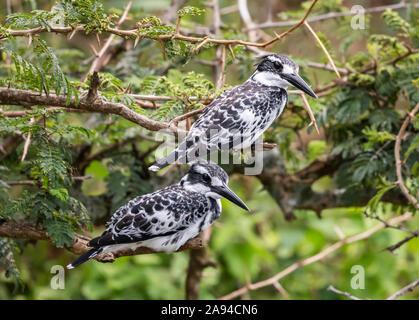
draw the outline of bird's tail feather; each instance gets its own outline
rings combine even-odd
[[[165,157],[157,161],[151,166],[148,169],[155,172],[160,170],[166,167],[177,160],[178,152],[178,151],[176,148],[175,150]]]
[[[193,146],[193,142],[191,138],[187,138],[181,143],[180,143],[178,147],[165,157],[157,161],[151,166],[148,169],[151,171],[158,171],[177,161],[181,163],[187,163],[188,161],[188,154],[194,151],[195,147]]]
[[[198,142],[197,136],[191,136],[183,141],[178,147],[165,157],[157,161],[151,166],[148,169],[151,171],[158,171],[166,167],[172,163],[176,161],[183,164],[186,163],[191,163],[200,158],[206,156],[209,152],[206,145]]]
[[[67,265],[67,269],[72,269],[80,265],[85,262],[94,257],[98,254],[104,249],[102,248],[94,248],[83,254],[70,264]]]

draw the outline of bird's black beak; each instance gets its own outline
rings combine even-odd
[[[244,202],[230,189],[225,185],[222,186],[212,187],[213,191],[219,195],[225,198],[238,206],[245,210],[250,211],[250,210]]]
[[[295,87],[301,90],[312,97],[317,99],[318,97],[305,81],[297,74],[282,73],[280,76],[286,80]]]

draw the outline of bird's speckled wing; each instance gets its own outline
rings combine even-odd
[[[193,140],[192,137],[199,136],[202,143],[204,139],[212,144],[218,144],[229,145],[229,149],[241,142],[236,138],[241,135],[253,143],[272,123],[281,113],[286,103],[287,97],[285,90],[281,89],[270,89],[253,81],[248,81],[243,84],[235,87],[223,93],[207,107],[199,118],[193,125],[188,135],[187,140],[197,142],[197,139]]]
[[[107,225],[107,229],[101,236],[90,241],[88,246],[97,247],[114,244],[128,243],[142,241],[162,236],[170,235],[185,229],[196,222],[208,210],[211,205],[205,196],[198,193],[187,191],[176,184],[150,194],[144,195],[133,199],[116,211]]]

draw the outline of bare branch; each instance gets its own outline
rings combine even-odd
[[[340,74],[348,75],[350,72],[351,71],[345,68],[342,68],[334,66],[334,67],[329,64],[326,64],[310,61],[307,63],[308,67],[319,69],[321,69],[329,71],[336,72],[335,70],[337,70],[339,73]]]
[[[414,238],[419,237],[419,229],[415,231],[410,235],[408,236],[404,239],[398,242],[397,243],[386,248],[385,250],[389,251],[394,254],[396,250],[406,243],[413,239]]]
[[[352,300],[364,300],[357,297],[350,294],[351,293],[341,291],[335,288],[331,285],[328,285],[330,286],[326,289],[329,291],[331,291],[341,295],[343,295]]]
[[[161,41],[173,39],[185,41],[193,43],[200,43],[205,40],[206,42],[223,45],[240,45],[264,48],[282,39],[301,25],[307,17],[318,0],[313,0],[311,5],[303,17],[293,25],[290,29],[266,42],[258,43],[257,42],[245,41],[238,39],[220,39],[204,37],[193,37],[180,34],[168,35],[160,35],[156,36],[150,35],[141,35],[144,38]],[[77,32],[86,30],[84,26],[70,27],[50,27],[49,30],[44,27],[38,27],[30,29],[24,29],[20,30],[12,29],[7,29],[7,33],[14,37],[19,36],[26,36],[33,35],[45,32],[52,32],[60,34],[68,34],[77,31]],[[117,28],[109,27],[102,31],[123,37],[128,37],[134,39],[138,37],[138,29],[128,30],[121,30]],[[4,34],[1,39],[8,38]]]
[[[36,185],[36,182],[33,180],[22,180],[18,181],[5,181],[6,184],[10,186],[21,185],[32,185],[32,186]],[[74,181],[84,181],[92,178],[92,176],[91,175],[88,175],[84,176],[75,176],[69,177]]]
[[[94,71],[98,72],[103,68],[104,64],[104,59],[103,59],[105,54],[112,42],[115,36],[115,34],[111,34],[108,38],[107,40],[100,51],[96,54],[96,57],[90,67],[89,71],[82,77],[82,81],[85,81],[89,73],[94,72]],[[120,26],[125,20],[132,5],[132,1],[130,1],[127,5],[121,17],[117,23],[116,23],[115,27],[117,30]],[[98,36],[97,32],[96,35]]]
[[[200,291],[200,286],[203,270],[208,267],[212,267],[214,268],[217,266],[215,262],[211,260],[205,247],[210,237],[211,229],[209,228],[204,231],[201,235],[201,239],[203,244],[203,247],[199,249],[191,251],[190,255],[185,288],[186,290],[186,299],[191,300],[198,300]]]
[[[255,24],[252,20],[251,16],[248,9],[247,0],[238,0],[237,2],[238,8],[241,18],[243,21],[245,25],[248,30],[248,35],[250,40],[252,41],[256,41],[258,36],[257,31],[258,30],[252,29],[255,25]]]
[[[170,5],[162,15],[161,18],[163,24],[169,24],[174,17],[176,17],[177,11],[184,5],[187,0],[172,0]]]
[[[79,103],[77,105],[75,97],[71,99],[70,103],[67,103],[67,98],[64,96],[58,96],[52,93],[48,96],[40,95],[39,92],[8,88],[0,88],[0,104],[11,105],[27,105],[56,106],[70,108],[74,108],[91,112],[96,112],[108,114],[115,114],[123,117],[128,120],[133,122],[151,131],[155,131],[167,129],[167,130],[176,132],[177,129],[164,122],[155,121],[137,113],[121,103],[115,103],[98,99],[91,103],[84,97],[80,97]]]
[[[415,114],[419,111],[419,102],[412,111],[407,116],[403,123],[397,136],[396,137],[395,149],[394,150],[396,166],[397,182],[401,190],[404,195],[413,206],[419,211],[419,202],[415,197],[411,195],[404,183],[402,172],[402,162],[400,158],[400,151],[401,141],[405,134],[406,129],[408,125],[413,118]]]
[[[89,89],[86,96],[86,102],[89,103],[93,103],[98,97],[98,89],[100,84],[100,80],[97,71],[94,71],[91,78]]]
[[[222,300],[229,300],[237,297],[242,295],[246,293],[250,290],[256,290],[260,288],[273,285],[273,283],[278,281],[296,270],[302,267],[313,263],[319,261],[323,259],[346,244],[350,244],[358,241],[366,239],[370,237],[375,233],[386,227],[381,223],[366,231],[361,233],[341,240],[317,254],[299,261],[291,265],[282,271],[278,273],[272,277],[262,281],[245,286],[231,293],[220,298]],[[390,224],[400,223],[409,220],[412,216],[412,212],[408,212],[400,216],[389,219],[387,222]]]
[[[418,8],[419,4],[410,3],[404,2],[406,1],[401,1],[400,3],[392,5],[388,5],[366,8],[364,12],[367,13],[371,13],[382,12],[388,9],[395,10],[405,9],[411,6]],[[344,11],[342,12],[329,12],[329,13],[311,17],[307,19],[308,24],[309,23],[342,17],[355,15],[356,13],[349,11]],[[250,27],[245,31],[249,30],[270,28],[287,27],[294,25],[298,21],[293,20],[291,21],[285,21],[273,22],[269,21],[265,23],[259,24]]]
[[[51,242],[51,238],[47,235],[46,231],[26,222],[21,222],[7,221],[0,224],[0,237],[17,238],[31,240],[46,240]],[[95,259],[100,262],[112,262],[117,258],[124,256],[159,253],[149,248],[144,247],[140,247],[134,250],[128,249],[121,250],[115,253],[99,254]],[[71,247],[66,247],[66,249],[75,254],[80,255],[90,250],[92,248],[87,245],[91,238],[76,234]],[[185,243],[177,252],[202,248],[202,241],[198,238],[194,238]]]
[[[311,33],[322,49],[326,55],[333,69],[339,78],[341,78],[339,71],[338,71],[334,62],[328,51],[320,39],[315,32],[307,22],[306,20],[304,23],[307,28]]]
[[[414,290],[415,287],[419,286],[419,279],[418,279],[413,282],[395,293],[386,299],[387,300],[394,300],[403,295]]]
[[[0,115],[3,115],[7,117],[20,117],[25,116],[31,114],[31,110],[19,110],[17,111],[0,111]],[[44,109],[44,110],[49,111],[53,111],[60,112],[62,111],[80,113],[86,113],[90,111],[88,111],[79,109],[62,107],[49,107]]]
[[[318,135],[320,135],[320,133],[316,120],[309,104],[303,92],[300,92],[300,96],[303,102],[304,107],[308,114],[311,120],[310,124],[308,126],[314,125],[314,127]]]
[[[31,143],[31,132],[28,132],[28,134],[25,140],[25,142],[21,159],[21,161],[22,163],[25,159],[26,158],[30,143]],[[33,124],[35,121],[35,119],[33,118],[30,119],[30,124]]]
[[[204,108],[193,110],[177,117],[170,120],[170,123],[173,123],[177,125],[178,123],[179,122],[192,117],[203,112],[205,108],[204,106]]]

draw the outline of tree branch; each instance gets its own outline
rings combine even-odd
[[[415,287],[419,286],[419,279],[418,279],[413,282],[395,293],[391,296],[386,299],[387,300],[394,300],[401,296],[410,291],[413,291]]]
[[[385,249],[386,250],[394,254],[395,251],[403,245],[408,242],[412,239],[418,237],[419,237],[419,229],[415,231],[410,235],[408,236],[404,239],[400,241],[395,244],[390,246]]]
[[[115,36],[115,34],[111,34],[93,61],[88,72],[82,77],[82,81],[85,81],[88,75],[92,72],[98,72],[104,67],[105,63],[104,60],[105,62],[104,56],[106,52],[111,44]],[[131,7],[133,1],[129,1],[121,17],[117,23],[116,23],[115,27],[117,30],[120,26],[125,20]]]
[[[206,249],[206,246],[210,236],[211,230],[210,228],[201,233],[200,237],[204,245],[203,248],[191,251],[190,255],[185,288],[186,290],[186,300],[195,300],[199,299],[200,286],[203,270],[208,267],[215,267],[217,266],[215,262],[211,260]]]
[[[407,8],[411,6],[411,5],[418,9],[419,4],[406,3],[405,1],[401,1],[400,3],[392,5],[386,5],[374,7],[369,8],[365,9],[364,13],[371,13],[382,12],[388,9],[394,10],[398,10]],[[329,12],[329,13],[311,17],[306,20],[309,23],[315,22],[342,17],[355,15],[356,14],[348,10],[343,12]],[[244,31],[269,28],[288,27],[293,25],[298,21],[294,20],[290,21],[283,21],[273,22],[269,21],[261,24],[256,24],[248,28]]]
[[[78,105],[75,98],[71,99],[70,103],[67,103],[67,98],[64,96],[58,96],[51,93],[49,96],[41,95],[37,92],[10,88],[0,88],[0,104],[9,105],[30,105],[53,106],[78,109],[92,112],[96,112],[108,114],[116,114],[151,131],[156,131],[165,129],[176,132],[177,129],[167,123],[155,121],[137,113],[121,103],[110,102],[100,99],[90,102],[87,95],[86,97],[81,96]]]
[[[419,211],[419,203],[417,199],[413,196],[412,196],[407,188],[404,183],[402,173],[402,162],[400,158],[400,150],[401,142],[405,134],[406,129],[408,125],[415,115],[419,110],[419,102],[412,111],[408,114],[401,127],[399,132],[396,137],[395,149],[394,150],[396,166],[397,183],[401,190],[404,195],[413,206]]]
[[[220,298],[222,300],[229,300],[243,295],[251,290],[256,290],[260,288],[273,285],[276,282],[298,269],[302,267],[324,259],[326,257],[335,251],[347,244],[350,244],[362,240],[367,239],[380,230],[387,227],[381,223],[380,224],[359,234],[342,239],[331,246],[313,256],[306,258],[295,263],[268,279],[251,284],[249,284],[231,293]],[[409,220],[413,216],[411,212],[408,212],[400,216],[390,219],[386,222],[390,224],[400,223]]]
[[[283,38],[300,26],[307,17],[318,0],[313,0],[311,5],[302,18],[293,25],[290,29],[266,42],[261,43],[245,41],[238,39],[220,39],[205,37],[191,37],[180,34],[173,34],[153,36],[145,34],[141,34],[141,37],[160,41],[176,39],[193,43],[200,43],[204,41],[211,43],[223,45],[240,45],[256,47],[266,47],[274,43]],[[17,36],[31,36],[46,32],[52,32],[60,34],[67,34],[75,32],[80,32],[85,30],[85,26],[78,26],[74,28],[70,26],[66,27],[50,27],[49,30],[44,27],[38,27],[30,29],[24,29],[20,30],[12,29],[7,29],[5,35],[0,39],[4,39],[8,37],[6,34],[16,37]],[[128,37],[134,39],[139,37],[138,29],[128,30],[121,30],[117,28],[107,27],[102,31],[123,37]]]
[[[36,185],[36,181],[32,180],[22,180],[18,181],[4,181],[7,185],[11,186],[20,185],[29,185],[34,186]],[[76,181],[84,181],[92,178],[92,176],[91,175],[87,175],[85,176],[74,176],[70,177],[71,180]]]
[[[351,293],[341,291],[335,288],[331,285],[328,285],[330,286],[326,289],[329,291],[331,291],[338,294],[343,295],[352,300],[364,300],[357,297],[350,294]]]
[[[0,237],[16,238],[30,240],[45,240],[51,242],[51,240],[46,231],[37,227],[32,224],[24,222],[4,221],[6,222],[0,223]],[[100,262],[112,262],[117,258],[124,256],[128,256],[146,254],[159,253],[149,248],[143,247],[139,247],[134,250],[128,249],[121,250],[115,253],[98,254],[94,259]],[[90,240],[90,238],[76,234],[71,247],[66,247],[66,249],[75,254],[80,255],[92,249],[86,245]],[[203,246],[202,242],[200,238],[194,238],[186,242],[177,252],[188,250],[193,250],[202,248]]]

